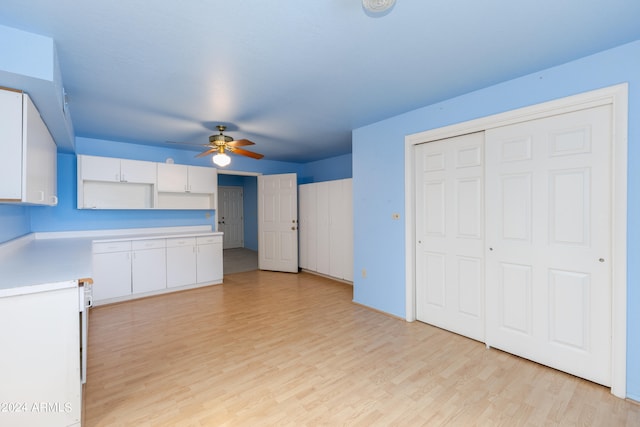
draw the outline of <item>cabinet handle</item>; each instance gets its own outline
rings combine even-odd
[[[53,205],[57,205],[58,203],[58,197],[54,195],[55,196],[51,196],[51,201]]]

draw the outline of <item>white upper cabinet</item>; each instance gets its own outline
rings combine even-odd
[[[209,210],[216,209],[217,201],[217,172],[216,168],[181,165],[96,156],[78,155],[78,178],[77,195],[78,209],[140,209]]]
[[[217,203],[217,172],[216,168],[162,163],[158,163],[157,168],[158,208],[163,209],[216,209]]]
[[[182,165],[162,163],[158,163],[158,192],[165,192],[192,193],[212,194],[216,192],[217,188],[217,172],[215,168]]]
[[[38,111],[28,95],[18,91],[0,90],[0,164],[0,201],[5,202],[42,205],[57,205],[57,189],[56,185],[57,175],[57,147]]]
[[[100,157],[83,155],[79,157],[79,163],[81,171],[81,179],[84,180],[110,182],[121,182],[140,183],[155,184],[156,180],[156,163],[152,162],[104,157]]]

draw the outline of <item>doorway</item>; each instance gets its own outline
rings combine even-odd
[[[216,218],[218,230],[224,232],[223,266],[224,274],[258,270],[258,242],[257,231],[258,227],[257,208],[257,173],[249,173],[236,171],[218,170],[218,208],[216,214]]]

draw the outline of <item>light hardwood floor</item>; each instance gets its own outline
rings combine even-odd
[[[610,395],[609,389],[484,346],[485,345],[419,322],[409,323],[352,303],[352,286],[305,273],[295,274],[255,271],[225,276],[225,284],[95,308],[90,313],[88,380],[85,390],[85,426],[389,426],[497,426],[545,426],[568,425],[599,426],[640,426],[640,406]]]

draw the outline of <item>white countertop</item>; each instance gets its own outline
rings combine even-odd
[[[70,282],[83,278],[91,277],[91,238],[67,238],[63,239],[33,239],[25,244],[21,244],[16,250],[0,254],[0,296],[15,295],[56,289],[67,286],[71,286]]]
[[[92,274],[92,242],[104,242],[204,236],[220,235],[224,233],[203,230],[193,227],[176,227],[176,231],[166,228],[158,229],[158,233],[153,229],[140,229],[139,231],[103,230],[99,232],[73,232],[45,233],[34,235],[29,235],[1,245],[0,252],[0,297],[40,292],[76,286],[78,279],[90,278]]]

